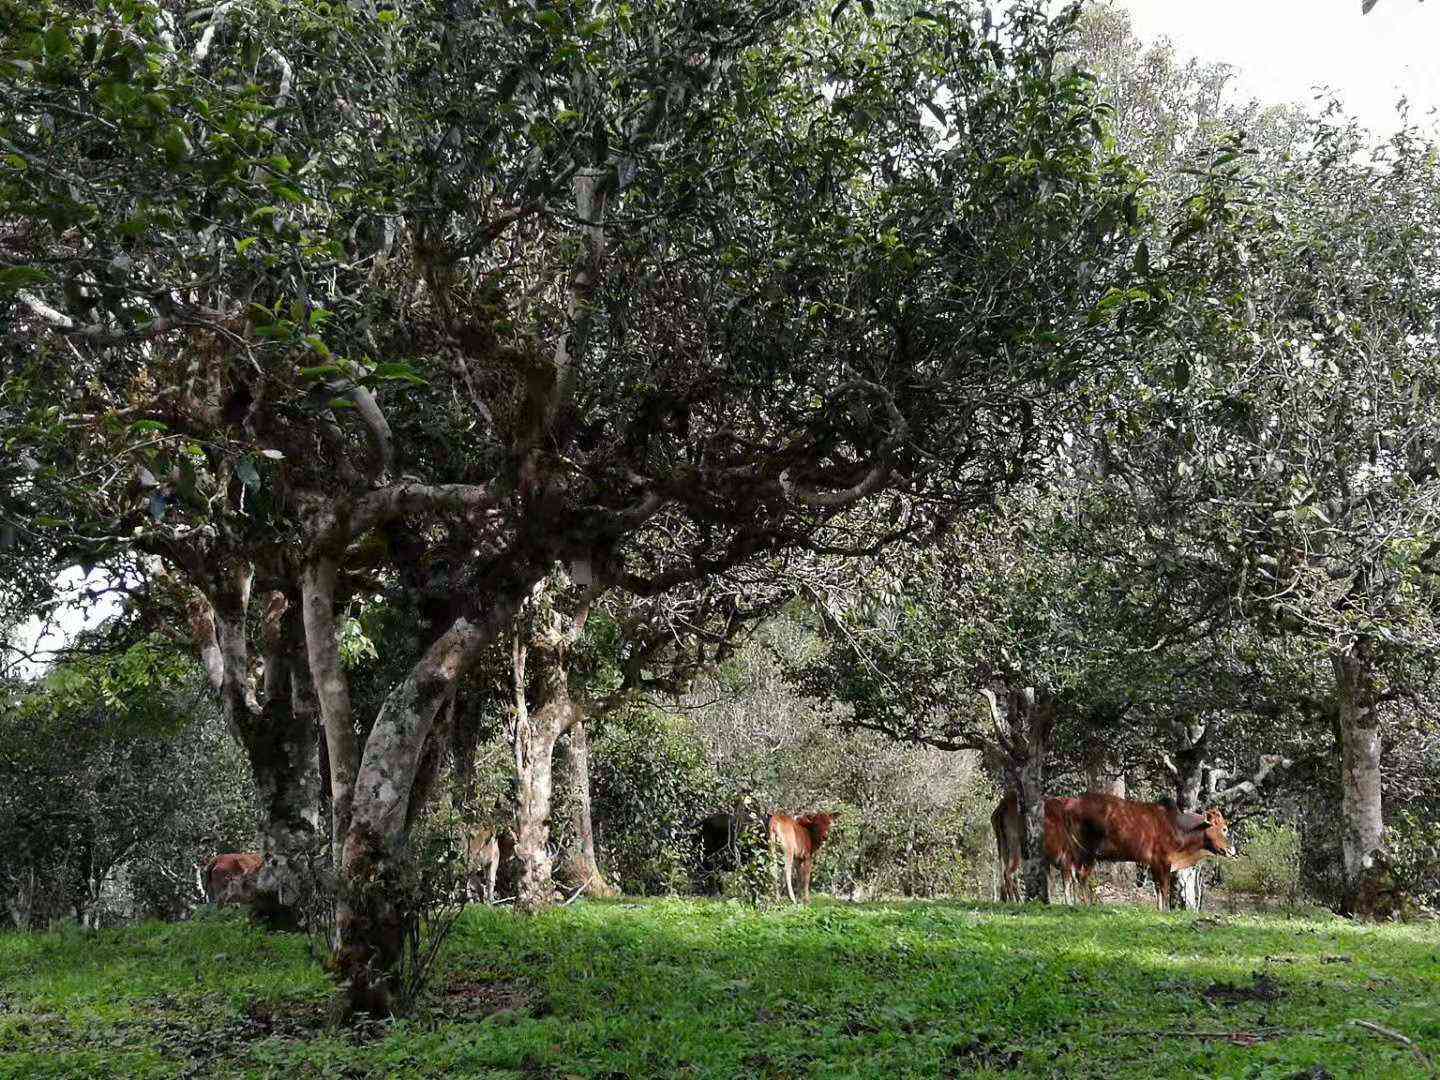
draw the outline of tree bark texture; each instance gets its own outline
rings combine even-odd
[[[578,705],[573,705],[577,711],[572,725],[564,742],[563,769],[565,792],[571,815],[571,837],[566,854],[567,872],[576,887],[583,885],[590,896],[616,896],[616,890],[607,881],[599,868],[595,848],[590,789],[589,745],[587,729]]]
[[[247,624],[253,570],[248,563],[237,560],[220,563],[206,585],[204,598],[191,605],[190,622],[208,675],[219,696],[227,728],[246,753],[258,795],[257,845],[264,859],[257,883],[253,914],[263,925],[278,929],[294,929],[299,923],[297,907],[303,871],[320,822],[318,746],[315,725],[315,703],[303,654],[303,631],[299,614],[280,592],[269,594],[261,621],[265,673],[262,695],[255,694],[250,681]]]
[[[392,977],[400,961],[403,938],[403,918],[386,886],[388,872],[405,847],[413,788],[432,727],[453,692],[455,682],[490,638],[489,627],[460,618],[433,643],[418,663],[386,699],[366,741],[353,782],[349,824],[344,834],[340,874],[341,886],[336,906],[337,970],[346,981],[351,1010],[381,1016],[392,1012]],[[307,603],[307,626],[313,616]],[[336,755],[332,744],[332,776]],[[353,728],[343,733],[354,739]],[[327,716],[327,736],[332,726]]]
[[[1342,739],[1342,848],[1345,879],[1344,911],[1364,919],[1378,916],[1381,897],[1389,886],[1382,811],[1382,771],[1374,661],[1371,643],[1362,637],[1348,648],[1331,656],[1336,676],[1337,710]]]
[[[553,799],[553,761],[556,742],[573,716],[564,661],[553,649],[537,649],[529,653],[536,682],[537,709],[531,710],[525,702],[526,650],[522,644],[517,650],[517,714],[515,724],[514,745],[517,791],[515,853],[521,867],[516,909],[533,913],[553,904],[555,897],[549,823]]]
[[[1175,771],[1172,776],[1175,788],[1175,799],[1178,810],[1202,814],[1207,807],[1202,805],[1204,788],[1208,728],[1205,724],[1186,720],[1175,724],[1178,743],[1174,756]],[[1171,907],[1200,911],[1203,903],[1204,885],[1202,877],[1203,863],[1198,864],[1172,873]]]
[[[1054,707],[1047,695],[1037,693],[1033,686],[1020,689],[1006,688],[1004,716],[1002,720],[994,692],[987,691],[997,738],[1004,753],[1006,770],[1017,793],[1022,823],[1021,838],[1023,891],[1024,899],[1049,903],[1049,871],[1044,842],[1045,764],[1054,725]]]

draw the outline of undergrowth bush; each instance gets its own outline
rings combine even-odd
[[[1239,858],[1226,865],[1225,882],[1233,891],[1280,900],[1292,908],[1297,902],[1300,888],[1302,847],[1298,830],[1292,825],[1266,818],[1247,823],[1245,831],[1246,838]]]
[[[1431,909],[1440,909],[1440,821],[1426,820],[1412,810],[1399,813],[1386,831],[1386,844],[1391,856],[1391,868],[1400,889],[1411,899]]]
[[[595,741],[591,763],[592,809],[597,846],[602,850],[601,861],[624,893],[636,895],[661,895],[691,891],[700,856],[698,821],[716,804],[719,785],[696,740],[687,731],[684,721],[638,708],[612,719]]]

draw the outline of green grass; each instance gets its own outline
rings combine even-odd
[[[418,1017],[358,1031],[327,1030],[322,1023],[330,988],[298,937],[264,936],[231,917],[103,932],[0,936],[0,1076],[115,1076],[852,1077],[1024,1075],[1090,1077],[1395,1077],[1427,1075],[1411,1049],[1349,1022],[1363,1018],[1404,1034],[1440,1062],[1440,933],[1432,926],[1363,927],[1332,919],[1165,915],[1138,908],[1044,909],[944,903],[831,904],[757,912],[719,901],[589,903],[525,921],[502,910],[470,910],[451,941],[436,993]]]

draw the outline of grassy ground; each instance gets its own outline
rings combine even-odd
[[[504,911],[471,909],[455,932],[435,994],[419,1017],[360,1030],[328,1031],[323,1022],[329,987],[299,937],[261,936],[231,916],[105,932],[0,937],[0,1076],[210,1076],[761,1077],[1038,1076],[1109,1077],[1395,1077],[1428,1075],[1421,1053],[1440,1062],[1440,931],[1431,926],[1356,927],[1338,920],[1159,914],[1139,908],[1045,909],[926,903],[815,906],[755,912],[724,902],[588,903],[525,922]],[[1415,1040],[1413,1049],[1353,1022],[1367,1020]]]

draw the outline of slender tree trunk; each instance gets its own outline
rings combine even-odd
[[[1114,796],[1122,799],[1127,797],[1128,791],[1126,775],[1123,765],[1107,754],[1101,753],[1091,757],[1086,763],[1087,791]],[[1097,866],[1091,876],[1089,886],[1092,900],[1096,876],[1101,875],[1115,887],[1122,887],[1125,883],[1125,876],[1129,874],[1133,885],[1133,873],[1128,864],[1110,863]]]
[[[514,746],[517,787],[515,854],[521,868],[516,909],[527,912],[540,911],[553,903],[555,896],[552,860],[549,849],[549,822],[553,799],[553,765],[555,745],[572,714],[565,664],[555,651],[542,648],[531,651],[517,639],[515,654],[516,690],[517,695]],[[527,657],[534,660],[538,707],[531,711],[526,703]]]
[[[1023,899],[1049,903],[1049,871],[1044,842],[1045,765],[1054,723],[1054,706],[1046,694],[1037,695],[1034,687],[1022,689],[1007,689],[1005,715],[1002,721],[994,694],[986,690],[998,739],[1005,754],[1006,769],[1017,794],[1022,826],[1021,836]]]
[[[455,695],[453,691],[435,723],[418,767],[407,811],[406,832],[410,830],[429,802],[441,773],[454,721],[455,705]]]
[[[1174,756],[1175,771],[1172,776],[1175,787],[1175,800],[1178,810],[1200,814],[1207,808],[1201,805],[1205,771],[1208,728],[1204,723],[1182,722],[1176,725],[1180,744]],[[1171,907],[1198,910],[1202,908],[1204,888],[1202,876],[1203,862],[1172,874]]]
[[[577,710],[565,742],[564,766],[565,787],[572,820],[571,839],[567,856],[568,868],[576,886],[584,885],[590,896],[613,896],[617,893],[601,872],[596,855],[591,805],[588,733],[578,705],[572,705]]]
[[[337,565],[333,558],[321,554],[302,569],[301,580],[306,651],[325,736],[325,752],[331,801],[331,823],[332,863],[338,870],[342,863],[344,838],[349,830],[355,780],[359,769],[360,749],[355,733],[347,680],[340,661],[338,628],[334,611]]]
[[[1337,686],[1337,710],[1342,739],[1342,845],[1345,880],[1344,912],[1369,919],[1381,914],[1380,899],[1389,886],[1382,811],[1382,772],[1373,653],[1369,640],[1361,637],[1349,648],[1332,656]]]

